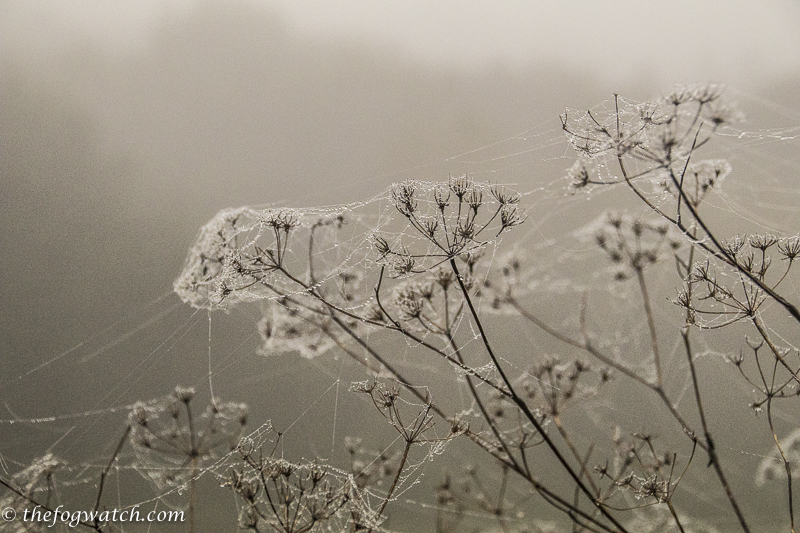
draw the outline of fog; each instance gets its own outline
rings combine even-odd
[[[585,109],[618,93],[640,100],[662,93],[676,82],[721,82],[738,93],[753,128],[796,125],[800,116],[800,8],[795,2],[682,2],[642,6],[640,2],[481,2],[465,7],[463,2],[237,2],[183,0],[174,2],[3,2],[0,6],[0,237],[2,252],[0,275],[0,394],[7,411],[0,419],[52,416],[107,407],[166,393],[176,384],[202,383],[207,374],[205,314],[193,341],[153,360],[148,358],[175,326],[159,319],[177,300],[168,294],[199,228],[222,207],[244,205],[316,206],[365,201],[404,179],[442,180],[465,171],[485,180],[519,183],[525,192],[556,179],[565,167],[565,144],[531,156],[518,165],[473,164],[459,155],[533,130],[558,139],[559,115],[567,107]],[[116,429],[72,429],[67,422],[45,430],[29,425],[2,428],[0,454],[16,465],[50,447],[69,455],[92,432],[115,434]],[[226,353],[252,329],[252,318],[221,317],[214,333],[214,348]],[[292,373],[290,362],[266,370],[247,344],[240,368]],[[226,397],[238,391],[232,372],[215,383]],[[137,326],[154,318],[154,332],[140,333]],[[278,410],[282,401],[266,394],[266,407]],[[179,308],[180,320],[191,320],[191,309]]]

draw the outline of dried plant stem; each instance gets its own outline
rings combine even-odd
[[[770,429],[776,447],[780,455],[786,472],[787,482],[787,489],[790,526],[791,533],[795,533],[795,526],[793,506],[792,466],[786,456],[778,438],[774,425],[772,410],[772,398],[771,391],[767,401],[767,416]]]
[[[667,501],[668,508],[677,526],[681,533],[685,533],[685,531],[672,502],[670,497]]]
[[[404,448],[398,468],[388,492],[379,509],[375,518],[375,520],[379,520],[382,515],[396,488],[408,458],[409,452],[414,440],[406,440]],[[373,528],[369,528],[368,533],[372,533]]]
[[[586,477],[586,479],[594,493],[599,497],[600,492],[593,480],[586,466],[588,456],[586,459],[582,458],[576,446],[563,425],[560,415],[557,413],[553,413],[551,417],[559,433],[580,466],[581,474]]]
[[[519,464],[509,448],[494,420],[485,407],[484,403],[481,399],[473,382],[471,376],[467,375],[466,380],[471,394],[483,417],[489,426],[492,432],[505,453],[508,461],[500,460],[505,466],[509,466],[507,461],[512,462],[512,466],[517,469],[521,468]],[[463,363],[463,359],[459,349],[451,332],[448,327],[446,335],[458,359]]]
[[[584,329],[582,341],[574,339],[563,334],[534,315],[523,307],[517,300],[512,298],[509,302],[521,316],[555,338],[571,346],[584,350],[603,363],[641,384],[650,387],[651,383],[641,376],[601,352],[591,344],[588,338],[588,333]]]
[[[559,450],[525,402],[514,390],[513,386],[504,371],[489,343],[481,321],[475,309],[468,291],[456,264],[455,258],[451,258],[450,263],[474,321],[478,328],[482,341],[491,360],[501,377],[513,401],[528,420],[534,427],[562,466],[580,489],[592,502],[596,509],[617,528],[622,532],[628,532],[605,508],[601,502],[597,499],[587,487]]]
[[[705,444],[704,448],[709,456],[709,464],[714,467],[715,472],[732,507],[742,529],[745,533],[749,533],[750,529],[740,509],[736,498],[724,474],[707,422],[700,391],[691,345],[688,326],[681,331],[681,335],[683,340],[685,351],[689,365],[696,405],[698,409],[702,427],[704,432]]]
[[[790,374],[797,383],[800,384],[800,376],[796,370],[792,369],[779,349],[772,341],[761,319],[758,314],[754,314],[751,319],[752,322],[761,336],[767,344],[776,361],[780,363]]]
[[[516,300],[512,300],[512,305],[519,311],[522,316],[533,323],[552,336],[570,345],[584,350],[602,363],[620,372],[640,384],[654,391],[665,405],[673,417],[687,434],[695,435],[687,421],[683,418],[662,387],[657,385],[622,365],[593,346],[590,341],[584,318],[584,310],[581,314],[582,327],[584,340],[578,341],[562,334],[539,319],[520,305]],[[705,450],[705,443],[699,442],[700,446]]]
[[[656,330],[652,309],[650,304],[650,300],[642,268],[636,268],[635,270],[642,298],[649,330],[651,343],[651,349],[653,354],[656,373],[656,386],[661,389],[663,385],[663,377]]]
[[[197,488],[196,488],[198,468],[198,460],[196,456],[191,458],[191,461],[189,499],[189,529],[190,533],[195,533],[195,520],[196,498]]]
[[[99,510],[102,495],[107,475],[122,449],[132,429],[130,425],[128,425],[124,433],[107,464],[101,473],[99,482],[97,495],[93,509],[95,513]],[[99,528],[99,520],[96,516],[94,520],[95,526]]]
[[[508,527],[504,517],[503,508],[507,488],[508,478],[508,468],[504,466],[502,469],[501,486],[498,493],[497,503],[495,507],[495,513],[504,532],[508,532]]]

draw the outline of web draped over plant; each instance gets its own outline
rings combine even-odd
[[[302,357],[317,366],[343,355],[358,369],[351,390],[375,409],[369,423],[391,428],[392,439],[377,444],[335,434],[333,446],[346,452],[348,463],[329,457],[293,456],[283,433],[261,419],[249,430],[246,406],[214,397],[198,408],[193,389],[179,387],[168,396],[99,412],[125,411],[128,429],[108,459],[71,466],[49,453],[29,465],[8,466],[10,490],[0,506],[23,510],[33,499],[51,507],[71,485],[91,487],[105,503],[104,480],[135,470],[153,489],[153,504],[195,512],[197,486],[208,477],[235,495],[238,526],[255,531],[394,531],[393,509],[426,507],[438,531],[459,531],[471,517],[480,517],[487,531],[560,531],[565,518],[587,531],[710,531],[686,499],[696,497],[728,512],[720,484],[702,480],[703,472],[740,453],[749,485],[785,497],[786,483],[799,474],[795,409],[788,404],[798,391],[796,330],[780,322],[789,310],[768,292],[774,290],[797,302],[793,263],[799,254],[797,191],[786,192],[777,178],[761,170],[758,185],[738,174],[741,153],[761,144],[793,145],[799,129],[751,132],[737,129],[742,118],[715,87],[681,88],[654,102],[638,103],[615,96],[591,111],[566,110],[559,124],[452,158],[471,163],[472,171],[435,181],[406,178],[365,202],[320,208],[248,207],[224,209],[203,226],[173,289],[184,303],[204,312],[224,311],[253,318],[266,373],[273,357]],[[762,440],[711,439],[696,411],[695,365],[711,366],[725,360],[737,376],[738,401],[769,412],[769,423],[754,419]],[[555,159],[563,172],[517,185],[502,184],[505,169],[543,162],[537,152],[565,134],[574,154],[562,145]],[[448,452],[459,445],[483,458],[477,467],[447,464]],[[787,223],[747,203],[748,196],[772,203],[783,197]],[[560,476],[572,483],[569,491],[536,470],[544,462],[570,465]],[[531,510],[545,502],[564,512],[552,520],[531,520]],[[709,223],[723,239],[715,243],[693,213],[711,211]],[[751,328],[731,341],[709,336],[744,324]],[[745,235],[717,229],[735,214]],[[680,332],[691,330],[694,344],[687,361]],[[633,401],[667,412],[657,422]],[[434,496],[413,490],[426,482],[435,484]],[[105,524],[88,522],[84,527],[105,531]]]

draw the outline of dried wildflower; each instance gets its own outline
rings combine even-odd
[[[499,257],[491,266],[487,273],[480,276],[480,294],[484,301],[489,301],[488,311],[506,314],[514,314],[519,313],[510,303],[526,295],[529,289],[532,273],[522,268],[524,258],[519,249]]]
[[[397,277],[402,277],[413,272],[414,272],[415,260],[410,254],[404,253],[396,256],[392,266],[394,270],[394,275]]]
[[[366,320],[371,322],[382,323],[386,322],[386,317],[384,313],[380,307],[377,303],[373,301],[368,304],[364,309],[361,316]]]
[[[379,255],[379,259],[383,259],[392,252],[390,246],[385,238],[380,235],[374,234],[372,235],[373,244]]]
[[[724,178],[728,171],[727,163],[716,168],[691,162],[684,173],[684,168],[694,152],[708,141],[719,126],[737,119],[738,112],[723,99],[721,89],[715,86],[680,87],[664,98],[645,104],[631,103],[615,95],[613,105],[595,111],[579,112],[567,111],[562,117],[562,126],[570,142],[581,158],[566,172],[571,192],[591,184],[612,184],[624,182],[635,189],[643,199],[646,191],[639,185],[640,181],[658,182],[671,193],[677,195],[676,187],[680,186],[687,201],[696,206],[709,191]],[[619,167],[623,177],[592,177],[583,161],[593,159],[599,172],[614,166]],[[635,166],[626,164],[625,159],[635,160],[636,173],[630,170]]]
[[[722,87],[715,84],[709,84],[692,88],[691,93],[692,99],[701,104],[707,104],[719,100],[722,96]]]
[[[415,184],[411,181],[405,182],[393,185],[391,190],[392,196],[396,209],[404,216],[408,218],[412,216],[417,211],[418,205],[414,197],[415,191]]]
[[[444,213],[445,209],[449,206],[450,192],[449,188],[442,186],[437,186],[434,191],[434,201],[438,209],[442,213]]]
[[[483,202],[483,193],[479,190],[473,188],[466,197],[465,200],[473,212],[473,216],[477,214],[479,209]]]
[[[463,201],[465,195],[469,192],[474,191],[474,183],[465,174],[454,178],[450,178],[449,183],[449,188],[459,200],[459,202]]]
[[[439,285],[442,289],[446,291],[455,281],[455,275],[451,269],[447,269],[441,266],[434,269],[432,277],[435,283]]]
[[[336,345],[335,338],[329,316],[321,310],[317,312],[285,302],[277,301],[265,307],[263,316],[257,327],[263,342],[262,346],[259,351],[262,355],[269,356],[290,352],[296,352],[309,359],[321,355]]]
[[[685,86],[676,86],[664,99],[665,101],[676,107],[680,106],[695,99],[694,93],[695,91]]]
[[[518,210],[516,205],[507,204],[502,207],[500,212],[502,229],[513,227],[522,224],[524,220],[518,211]]]
[[[193,397],[195,393],[194,388],[190,387],[185,387],[177,386],[174,392],[175,398],[180,402],[185,404],[190,402]]]
[[[439,225],[438,219],[429,219],[424,221],[423,222],[423,227],[427,235],[431,239],[435,239],[437,230]]]
[[[459,222],[454,232],[454,236],[460,241],[462,242],[461,247],[465,246],[467,242],[472,241],[475,235],[476,229],[475,223],[470,220],[468,220],[463,222]]]
[[[671,237],[668,231],[668,226],[661,222],[652,222],[615,212],[608,212],[594,222],[587,228],[586,232],[592,231],[591,235],[596,244],[605,252],[614,267],[614,275],[617,280],[624,280],[629,278],[633,272],[640,271],[664,258],[666,252],[674,250],[680,242]]]
[[[519,192],[507,190],[504,186],[495,186],[491,188],[491,194],[497,201],[501,205],[514,205],[520,203],[521,196]]]
[[[398,212],[402,214],[402,227],[397,228],[397,237],[390,239],[384,236],[375,236],[372,240],[378,252],[378,261],[390,267],[395,278],[428,271],[463,253],[490,246],[501,232],[522,223],[524,218],[519,205],[520,196],[504,187],[475,182],[464,175],[451,178],[446,185],[421,182],[406,182],[392,186],[392,197]],[[383,225],[387,232],[391,225],[389,221]]]
[[[281,231],[287,233],[299,226],[299,215],[297,211],[292,209],[280,209],[278,210],[271,210],[263,213],[259,218],[260,224],[270,227],[277,231]]]
[[[746,239],[742,236],[737,234],[737,235],[727,240],[722,242],[721,246],[723,251],[724,252],[731,257],[736,257],[742,249],[746,243]]]
[[[219,286],[219,277],[222,273],[225,259],[235,247],[234,236],[239,232],[244,221],[251,217],[257,217],[254,211],[248,208],[228,209],[221,211],[202,228],[196,243],[190,252],[181,276],[174,283],[175,292],[186,302],[196,307],[208,306],[211,300],[210,296]]]
[[[566,172],[565,176],[569,183],[569,190],[573,192],[586,187],[590,182],[590,177],[589,172],[583,160],[579,158],[573,164]]]
[[[244,503],[239,519],[240,527],[257,530],[257,524],[264,522],[265,528],[286,533],[299,533],[315,531],[325,528],[333,530],[343,530],[347,521],[357,516],[362,517],[362,523],[372,523],[373,514],[365,504],[365,498],[354,484],[351,477],[340,475],[316,461],[296,464],[282,459],[257,457],[251,452],[245,450],[242,454],[242,471],[234,469],[223,486],[231,489]]]
[[[422,315],[426,302],[430,300],[432,296],[432,288],[430,285],[421,283],[414,281],[408,281],[395,287],[391,299],[391,304],[397,308],[400,313],[403,320],[412,320],[419,319]]]
[[[173,394],[156,402],[135,404],[128,417],[131,425],[130,441],[137,458],[137,466],[144,477],[153,481],[159,489],[178,487],[185,485],[197,474],[202,463],[216,458],[234,449],[237,444],[246,420],[246,406],[238,403],[225,403],[215,400],[199,416],[191,410],[194,390],[177,386]]]
[[[800,253],[800,237],[796,236],[784,240],[784,242],[778,242],[778,252],[791,262],[795,260]]]
[[[676,178],[682,185],[683,198],[695,208],[699,206],[711,191],[717,188],[720,184],[732,171],[731,165],[725,160],[721,159],[703,160],[690,163],[682,174]],[[673,178],[674,174],[665,171],[666,177],[662,178],[660,183],[663,189],[675,197],[679,197]]]
[[[742,121],[744,117],[743,113],[733,104],[729,102],[724,102],[718,99],[716,99],[703,106],[702,114],[704,118],[712,123],[716,127],[724,125],[737,123]]]
[[[483,258],[484,254],[484,249],[476,249],[462,254],[458,256],[467,266],[469,271],[473,271],[475,266]]]

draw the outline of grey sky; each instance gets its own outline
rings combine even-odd
[[[684,0],[663,2],[569,0],[562,2],[508,0],[497,1],[417,0],[390,1],[342,0],[335,2],[316,0],[249,1],[277,12],[291,29],[313,36],[342,36],[355,41],[368,40],[409,53],[415,59],[441,64],[470,66],[503,63],[517,67],[543,63],[578,69],[617,81],[644,76],[664,84],[680,80],[708,79],[743,84],[758,78],[800,70],[800,4],[786,0],[713,2]],[[136,47],[146,43],[149,32],[157,23],[179,16],[197,2],[193,0],[114,2],[77,1],[7,2],[2,8],[5,45],[22,46],[30,52],[44,52],[63,39],[77,34],[91,41],[102,40],[113,46]]]

